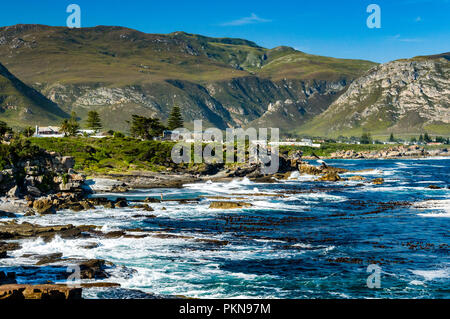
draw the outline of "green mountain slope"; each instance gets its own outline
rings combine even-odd
[[[36,90],[28,86],[14,76],[0,63],[0,119],[5,120],[11,125],[19,128],[25,124],[43,124],[47,123],[52,124],[59,122],[63,118],[68,116],[56,104],[49,100]]]
[[[28,84],[38,90],[67,113],[75,110],[83,119],[89,110],[94,109],[100,112],[107,127],[125,130],[132,113],[159,117],[166,119],[173,105],[179,105],[188,126],[194,119],[204,119],[207,125],[213,125],[221,128],[254,124],[265,125],[273,116],[287,122],[284,127],[297,127],[303,122],[326,109],[347,87],[349,83],[376,64],[366,61],[337,59],[310,55],[285,47],[270,49],[263,48],[250,41],[240,39],[214,38],[180,32],[168,34],[148,34],[121,27],[104,27],[73,29],[35,25],[18,25],[0,28],[0,62]],[[283,110],[272,110],[271,116],[267,115],[270,105],[279,105],[280,103],[289,104],[289,116],[284,115]]]

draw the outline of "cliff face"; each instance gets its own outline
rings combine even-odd
[[[185,120],[188,124],[198,119],[204,120],[205,124],[221,128],[245,126],[272,126],[277,125],[285,130],[294,128],[324,111],[347,87],[347,81],[313,81],[291,80],[274,81],[253,76],[248,76],[229,80],[207,83],[203,85],[183,80],[168,80],[162,83],[157,83],[119,87],[107,87],[100,84],[90,85],[68,85],[58,84],[38,87],[48,98],[68,112],[74,110],[83,117],[85,113],[92,109],[98,110],[102,117],[109,126],[124,130],[129,126],[125,121],[133,114],[139,114],[147,116],[157,116],[167,120],[173,105],[181,106]]]
[[[327,110],[312,121],[304,130],[311,129],[314,133],[323,135],[354,134],[363,130],[374,132],[420,133],[426,130],[437,133],[446,134],[450,133],[450,62],[446,54],[439,56],[423,57],[407,60],[401,60],[392,62],[375,67],[353,82],[345,93],[340,96]]]

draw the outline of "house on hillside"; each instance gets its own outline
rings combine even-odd
[[[49,126],[45,127],[36,126],[34,137],[64,137],[64,133],[61,132],[60,127],[53,126]]]

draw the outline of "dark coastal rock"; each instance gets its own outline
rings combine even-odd
[[[436,190],[443,189],[441,187],[434,185],[429,185],[428,188],[431,189]]]
[[[137,209],[139,209],[151,212],[152,211],[153,211],[155,210],[151,207],[147,205],[135,205],[133,206],[132,207],[132,208]]]
[[[111,231],[113,232],[109,232],[105,234],[104,233],[104,237],[110,239],[114,239],[122,237],[125,235],[125,231]]]
[[[19,243],[11,242],[0,242],[0,259],[9,257],[8,256],[8,251],[12,251],[17,250],[21,248],[21,246]]]
[[[38,261],[36,264],[37,266],[42,265],[50,264],[61,261],[61,259],[63,255],[62,253],[55,253],[51,254],[45,255],[40,256]]]
[[[128,207],[128,203],[126,199],[127,198],[118,198],[115,203],[114,206],[116,208],[121,208]]]
[[[16,283],[16,275],[14,272],[10,272],[6,273],[2,271],[0,271],[0,288],[1,286],[1,285],[14,284]]]
[[[238,209],[252,207],[253,205],[249,203],[241,202],[221,201],[215,201],[217,202],[212,202],[209,207],[211,209]]]
[[[147,197],[144,201],[144,202],[149,203],[159,203],[162,201],[156,198]]]
[[[89,260],[83,261],[79,263],[78,264],[80,268],[81,279],[99,279],[110,278],[109,274],[105,271],[107,267],[107,264],[105,260],[99,259],[93,259]]]
[[[82,289],[70,287],[66,285],[26,285],[11,284],[0,286],[0,299],[7,299],[18,300],[29,299],[52,300],[73,300],[82,299]]]
[[[16,216],[16,214],[9,212],[0,211],[0,218],[15,218]]]
[[[77,238],[83,236],[83,232],[88,232],[94,230],[98,226],[92,226],[88,225],[84,226],[63,225],[49,226],[43,226],[32,224],[25,222],[19,224],[14,221],[7,223],[0,223],[0,239],[17,239],[30,238],[41,237],[45,239],[51,239],[58,235],[64,238]]]

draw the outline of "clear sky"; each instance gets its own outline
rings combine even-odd
[[[216,37],[236,37],[251,40],[264,47],[271,48],[281,45],[287,45],[308,53],[344,58],[358,58],[381,62],[421,55],[436,54],[450,51],[450,0],[323,0],[319,1],[303,0],[227,0],[221,1],[207,0],[169,0],[42,0],[18,0],[6,1],[2,0],[0,4],[0,26],[19,24],[43,24],[57,26],[65,26],[68,15],[66,8],[70,3],[78,4],[81,8],[81,19],[82,27],[89,27],[99,25],[115,25],[124,26],[149,33],[168,33],[176,31],[182,31]],[[381,29],[369,29],[365,23],[369,15],[366,11],[368,4],[377,4],[381,9]]]

